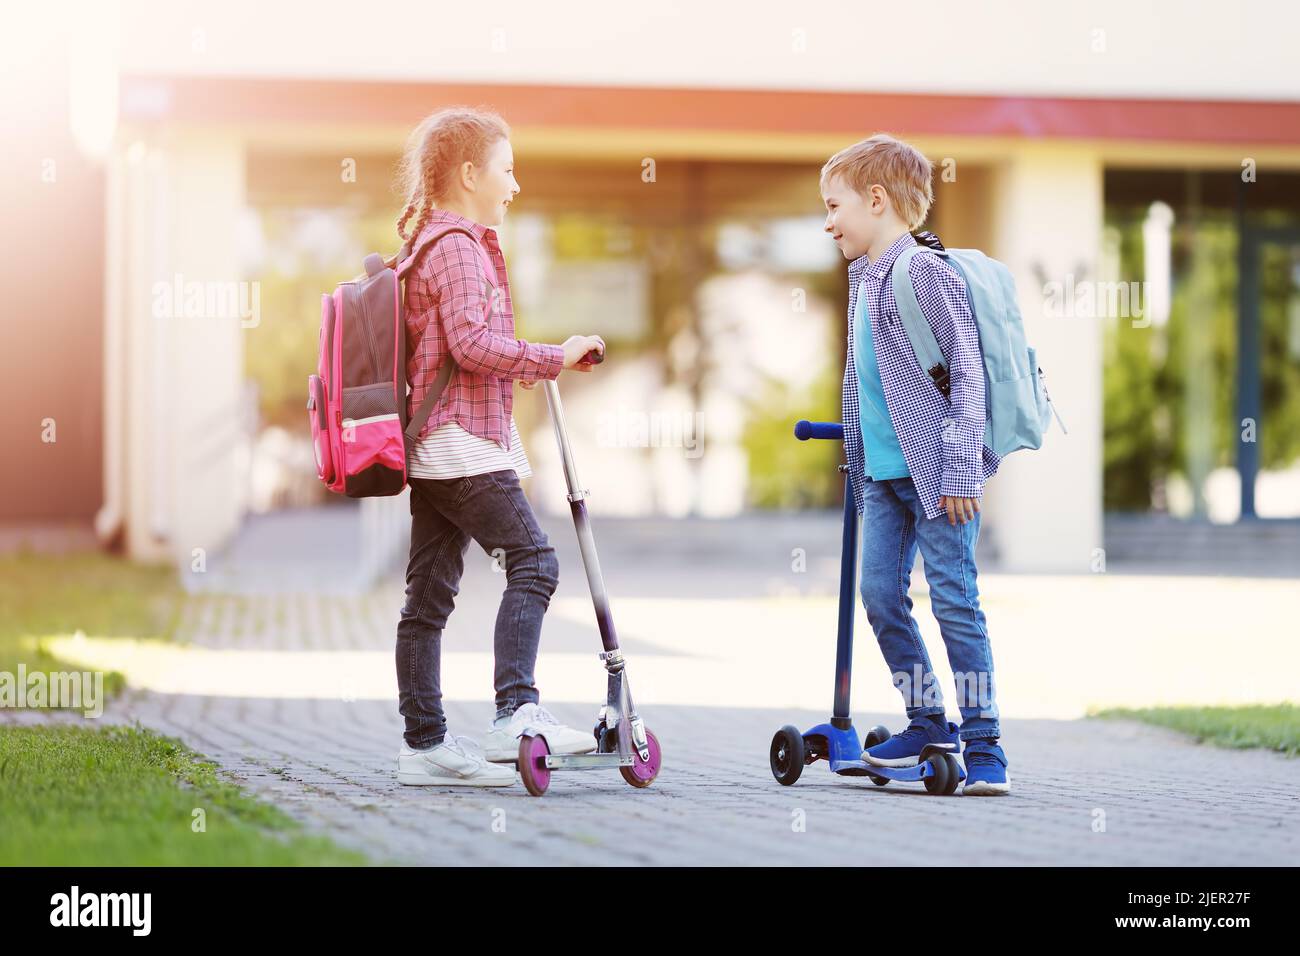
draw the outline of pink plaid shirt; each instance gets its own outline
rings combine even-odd
[[[407,413],[413,416],[447,355],[457,363],[446,388],[420,434],[421,439],[444,422],[454,421],[473,435],[495,441],[509,451],[514,380],[556,379],[564,367],[562,346],[532,343],[515,338],[513,313],[504,257],[494,230],[450,211],[435,210],[424,231],[456,224],[479,238],[477,244],[462,233],[448,234],[427,251],[416,269],[406,277],[406,322],[411,354],[406,373],[411,387]]]

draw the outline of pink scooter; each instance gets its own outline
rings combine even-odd
[[[564,422],[563,411],[557,385],[552,379],[543,383],[566,478],[569,499],[604,650],[600,655],[607,672],[607,696],[593,731],[597,745],[594,753],[570,755],[552,754],[547,743],[545,725],[526,727],[520,739],[518,768],[528,793],[539,797],[547,791],[553,771],[570,770],[617,769],[631,786],[645,789],[657,778],[663,755],[657,738],[645,726],[634,705],[628,683],[624,659],[620,650],[584,499],[589,492],[581,489]],[[602,353],[592,350],[584,359],[593,365],[603,361]]]

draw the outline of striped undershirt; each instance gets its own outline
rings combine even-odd
[[[415,443],[406,466],[410,477],[442,479],[474,475],[501,470],[514,469],[520,479],[529,477],[532,473],[513,415],[510,420],[510,451],[503,450],[495,441],[471,434],[454,421],[447,422],[437,427]]]

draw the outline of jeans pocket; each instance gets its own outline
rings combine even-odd
[[[474,488],[474,476],[463,476],[456,479],[452,490],[454,497],[455,507],[460,508],[465,502]]]

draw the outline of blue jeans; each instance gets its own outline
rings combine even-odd
[[[961,739],[1000,736],[990,643],[978,597],[974,554],[981,514],[966,524],[949,525],[947,513],[927,520],[911,477],[865,482],[865,507],[862,524],[860,592],[872,627],[895,684],[902,693],[908,718],[945,713],[943,698],[916,623],[909,594],[911,570],[919,545],[932,604],[956,683]]]
[[[471,538],[505,571],[506,585],[496,618],[494,637],[496,716],[507,716],[524,703],[540,701],[533,677],[543,619],[558,582],[558,561],[521,488],[516,471],[510,469],[451,479],[409,478],[412,531],[405,600],[397,630],[396,658],[400,712],[405,719],[405,740],[409,747],[421,749],[441,743],[447,730],[440,687],[440,649],[443,630],[452,611]]]

